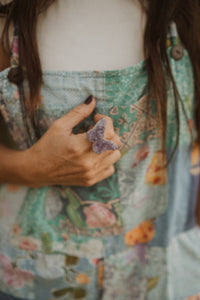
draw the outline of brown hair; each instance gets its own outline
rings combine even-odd
[[[41,85],[42,83],[42,73],[40,59],[38,51],[37,38],[37,21],[39,14],[50,6],[56,0],[36,0],[32,1],[20,0],[15,0],[9,5],[8,10],[7,22],[6,22],[4,30],[2,39],[4,48],[8,50],[10,48],[8,36],[8,32],[11,22],[17,23],[19,32],[18,36],[19,36],[20,62],[21,65],[25,67],[24,72],[27,74],[24,74],[28,80],[30,89],[30,93],[29,112],[33,112],[34,109],[37,108],[39,99]]]
[[[147,20],[144,37],[144,50],[148,80],[147,88],[149,96],[153,94],[156,101],[162,136],[163,148],[165,144],[167,123],[167,81],[171,81],[174,92],[174,96],[177,124],[177,133],[176,146],[178,145],[179,137],[179,112],[178,107],[179,95],[172,74],[167,54],[167,50],[166,43],[168,27],[171,21],[175,21],[178,29],[179,35],[190,56],[193,68],[195,80],[194,84],[195,96],[195,123],[197,131],[197,143],[200,145],[200,74],[200,16],[200,5],[199,0],[143,0],[139,0],[145,9],[147,16]],[[31,115],[36,111],[40,100],[40,90],[42,82],[42,73],[36,38],[36,33],[37,19],[40,13],[48,8],[48,6],[57,0],[37,0],[33,1],[21,0],[15,0],[9,5],[7,10],[8,14],[3,36],[4,47],[9,50],[8,39],[8,31],[11,21],[17,22],[19,29],[19,40],[21,63],[26,69],[26,76],[28,80],[30,89],[30,98],[28,104],[29,111],[27,112]],[[200,221],[200,207],[199,209],[199,223]],[[145,7],[146,1],[148,5]]]

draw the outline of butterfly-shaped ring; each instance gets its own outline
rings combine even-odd
[[[92,147],[94,152],[98,154],[100,154],[108,150],[112,150],[113,151],[118,149],[117,145],[114,142],[104,139],[104,134],[106,125],[106,121],[105,118],[102,118],[95,124],[94,128],[88,131],[87,134],[87,140],[94,143]]]

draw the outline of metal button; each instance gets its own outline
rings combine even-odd
[[[180,45],[174,45],[171,50],[171,55],[175,60],[179,60],[183,57],[184,51],[184,50],[183,46],[179,44]]]
[[[9,81],[15,84],[20,84],[23,80],[23,73],[21,67],[17,66],[19,67],[14,67],[9,70],[8,75],[8,77],[7,75]]]

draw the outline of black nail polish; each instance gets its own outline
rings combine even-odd
[[[88,105],[92,102],[93,98],[93,96],[91,95],[83,102],[87,105]]]

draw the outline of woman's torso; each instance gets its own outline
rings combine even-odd
[[[110,116],[113,120],[115,129],[120,134],[122,158],[116,165],[116,174],[90,188],[74,187],[48,187],[37,189],[31,189],[6,185],[1,185],[1,231],[0,236],[1,290],[19,297],[38,300],[55,299],[123,299],[181,299],[198,292],[198,283],[194,280],[188,286],[187,279],[190,274],[182,275],[182,265],[174,259],[174,253],[189,266],[194,264],[187,250],[187,244],[198,235],[198,229],[193,229],[188,235],[183,232],[192,226],[188,222],[191,185],[190,168],[190,135],[184,113],[180,107],[181,122],[179,147],[167,171],[161,167],[166,154],[161,151],[161,139],[158,129],[158,121],[155,100],[148,101],[145,92],[147,77],[144,61],[140,52],[142,31],[141,26],[124,18],[128,7],[134,11],[136,6],[130,1],[113,1],[113,9],[103,1],[96,1],[100,7],[95,11],[92,1],[85,1],[89,7],[94,9],[94,18],[104,8],[103,12],[108,12],[107,19],[97,18],[94,28],[83,40],[80,30],[87,31],[79,25],[85,22],[82,13],[91,17],[85,6],[78,7],[78,0],[71,7],[73,14],[80,16],[76,21],[70,20],[63,33],[58,36],[50,29],[51,35],[47,36],[49,26],[48,19],[40,20],[39,42],[43,68],[44,82],[42,89],[42,103],[40,113],[40,125],[42,135],[48,128],[52,122],[83,101],[91,93],[97,100],[96,111]],[[7,81],[8,69],[1,73],[1,94],[0,105],[1,111],[13,137],[21,149],[27,148],[26,133],[22,119],[17,87]],[[186,111],[191,124],[193,117],[193,78],[191,65],[186,50],[181,60],[175,62],[168,49],[172,70]],[[168,111],[167,156],[169,156],[175,143],[176,131],[175,110],[171,90],[168,90]],[[118,22],[112,19],[115,26],[106,32],[105,36],[108,40],[111,33],[116,27],[121,35],[110,44],[102,45],[97,38],[96,31],[102,34],[101,28],[106,25],[111,15],[120,14],[125,26],[119,30]],[[88,51],[87,57],[85,48],[77,63],[77,53],[74,49],[87,39],[98,41]],[[131,25],[135,25],[135,32],[139,32],[136,46],[131,40],[131,33],[127,32],[128,39],[124,36]],[[85,130],[93,121],[93,115],[74,129],[76,133]],[[76,38],[69,47],[65,61],[65,48],[68,43],[61,43],[67,33],[67,42],[71,36]],[[50,18],[57,19],[53,4],[49,11]],[[61,20],[57,22],[55,32],[62,30],[64,22]],[[195,246],[190,245],[198,260],[198,239]],[[56,9],[63,9],[64,1],[59,3]],[[123,13],[119,5],[126,2]],[[113,51],[119,41],[119,52]],[[63,59],[50,59],[58,54]],[[127,40],[126,48],[120,42]],[[181,279],[186,283],[182,287]],[[132,61],[131,52],[135,53]],[[138,9],[138,20],[141,13]]]

